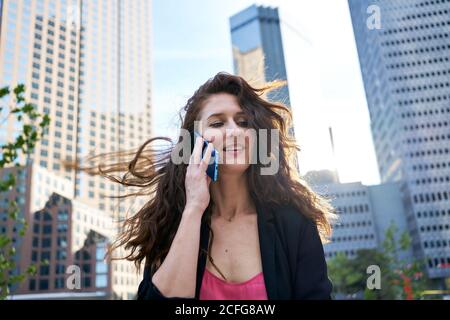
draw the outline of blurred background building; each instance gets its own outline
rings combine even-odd
[[[413,240],[413,249],[416,257],[426,259],[428,273],[431,278],[440,279],[450,276],[450,192],[449,188],[450,176],[449,148],[450,134],[449,128],[450,122],[450,0],[425,1],[421,0],[381,0],[377,1],[361,0],[349,0],[349,4],[370,116],[372,133],[382,183],[398,183],[402,194],[409,230]],[[373,20],[378,18],[381,23],[379,28],[373,28]]]
[[[230,25],[232,44],[234,68],[235,74],[241,76],[257,87],[261,87],[269,82],[277,80],[287,81],[283,47],[278,8],[253,5],[230,17]],[[279,101],[290,107],[290,102],[288,85],[268,93],[267,98],[273,101]]]
[[[261,88],[273,81],[285,81],[285,85],[263,94],[264,97],[273,102],[280,102],[290,108],[291,107],[283,47],[278,9],[279,8],[253,5],[230,17],[230,29],[231,33],[234,73],[242,77],[256,88]],[[293,122],[288,129],[291,136],[295,139],[295,132]],[[298,171],[298,160],[295,154],[294,164]]]
[[[38,263],[38,275],[18,288],[14,293],[57,292],[65,291],[61,284],[68,275],[61,271],[77,261],[77,256],[89,256],[84,273],[81,291],[106,290],[108,297],[129,299],[135,296],[140,277],[131,263],[120,261],[107,261],[105,266],[101,265],[98,254],[114,237],[118,226],[111,224],[126,216],[127,209],[132,210],[143,204],[141,199],[124,201],[107,197],[124,194],[124,189],[102,178],[78,173],[63,166],[61,162],[84,159],[88,155],[134,148],[151,135],[151,0],[139,0],[127,2],[116,0],[32,0],[28,1],[2,0],[0,4],[0,87],[25,83],[27,100],[38,106],[38,112],[50,115],[51,123],[47,133],[28,160],[29,165],[21,169],[29,173],[17,187],[19,201],[25,205],[22,213],[33,229],[34,234],[24,238],[17,255],[23,267],[29,260]],[[14,118],[10,118],[0,129],[0,144],[10,141],[20,128]],[[50,257],[48,267],[39,265],[44,257]],[[2,204],[0,212],[6,222],[6,209]],[[13,232],[6,223],[2,227],[2,232]],[[60,218],[64,223],[59,227]]]
[[[405,210],[400,189],[400,184],[395,182],[369,186],[364,185],[359,182],[341,183],[337,180],[335,171],[323,170],[321,171],[310,171],[303,177],[316,192],[329,199],[336,210],[338,215],[338,220],[333,223],[333,232],[331,241],[324,246],[326,259],[333,258],[339,253],[343,253],[349,258],[355,258],[359,249],[378,249],[383,250],[383,243],[387,229],[393,224],[397,230],[395,238],[399,243],[402,233],[408,232]],[[398,250],[397,258],[406,261],[411,261],[413,257],[413,251],[409,247],[408,250]]]

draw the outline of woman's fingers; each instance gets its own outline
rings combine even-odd
[[[201,137],[196,137],[195,143],[192,155],[191,156],[191,163],[196,164],[200,164],[200,162],[202,158],[202,148],[203,142]]]

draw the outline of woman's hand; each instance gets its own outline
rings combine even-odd
[[[210,200],[209,185],[212,179],[205,173],[210,160],[213,148],[212,143],[209,143],[202,160],[202,151],[203,143],[202,138],[198,137],[196,139],[194,148],[187,169],[185,181],[186,199],[186,208],[190,209],[202,215],[208,206]]]

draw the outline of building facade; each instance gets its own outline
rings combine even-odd
[[[450,232],[449,228],[450,212],[450,156],[449,151],[450,131],[450,20],[450,0],[425,1],[421,0],[370,1],[366,0],[349,0],[349,4],[370,116],[372,133],[382,182],[401,182],[401,188],[408,218],[408,226],[413,238],[413,249],[417,257],[426,259],[428,275],[433,278],[442,278],[450,276]],[[378,19],[379,24],[373,24],[374,19]]]
[[[89,207],[89,213],[95,221],[97,215],[107,214],[112,222],[117,221],[144,204],[142,199],[119,200],[110,196],[124,195],[125,189],[99,176],[91,176],[68,169],[63,165],[63,161],[83,160],[90,155],[116,151],[134,149],[151,135],[151,1],[139,0],[128,2],[117,0],[1,0],[0,9],[0,87],[23,83],[26,87],[25,99],[37,106],[40,113],[49,114],[51,121],[48,131],[30,156],[30,162],[39,168],[30,171],[29,184],[21,185],[30,203],[23,215],[30,217],[44,208],[52,194],[42,194],[42,180],[36,180],[41,168],[45,169],[49,176],[63,184],[65,189],[56,189],[58,195]],[[139,278],[133,265],[128,262],[121,261],[110,266],[117,271],[110,282],[116,298],[132,298],[136,292]],[[0,129],[0,145],[10,141],[21,128],[14,118],[10,117]],[[0,101],[5,107],[10,101]],[[20,290],[29,290],[28,285]],[[40,288],[37,281],[35,288]]]
[[[230,27],[232,43],[234,70],[235,74],[243,77],[253,85],[260,88],[269,82],[277,80],[287,81],[287,77],[285,63],[278,8],[267,7],[261,6],[253,5],[230,17]],[[279,101],[288,106],[291,106],[288,85],[286,85],[267,94],[267,98],[274,101]]]
[[[403,233],[409,233],[407,225],[407,217],[403,203],[400,184],[395,182],[377,185],[366,186],[359,182],[345,183],[338,183],[335,171],[324,170],[307,172],[305,179],[317,193],[330,200],[337,213],[337,220],[333,222],[333,234],[330,242],[324,245],[326,259],[334,258],[338,253],[344,254],[349,258],[354,258],[359,250],[368,249],[378,249],[383,250],[383,244],[387,230],[392,226],[396,228],[395,238],[398,243]],[[407,250],[398,250],[397,259],[407,262],[411,261],[414,252],[409,247]]]

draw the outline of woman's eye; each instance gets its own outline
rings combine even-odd
[[[212,127],[220,127],[222,124],[222,122],[216,122],[209,125]]]
[[[244,127],[248,127],[248,121],[244,120],[238,122],[240,126]]]

